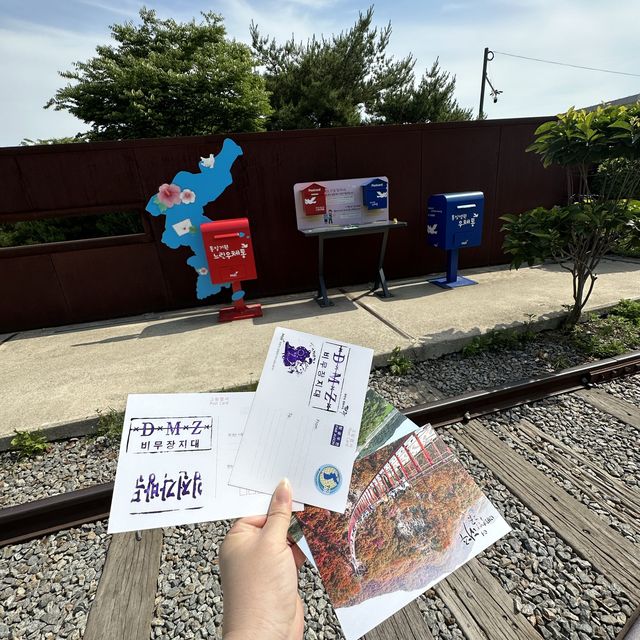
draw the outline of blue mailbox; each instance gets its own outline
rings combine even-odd
[[[362,186],[363,196],[363,205],[367,207],[369,210],[387,208],[388,204],[388,182],[382,179],[375,179]]]
[[[445,278],[439,278],[430,282],[446,288],[450,288],[474,284],[476,282],[457,275],[458,251],[461,248],[481,245],[484,207],[484,194],[480,192],[461,192],[459,193],[435,194],[428,199],[427,226],[427,240],[429,245],[441,248],[447,251],[447,274]]]

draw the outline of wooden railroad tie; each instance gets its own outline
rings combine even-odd
[[[139,541],[135,532],[114,534],[111,540],[104,569],[99,582],[98,589],[90,610],[83,640],[149,640],[151,633],[151,622],[155,604],[163,538],[163,529],[155,529],[141,532]]]

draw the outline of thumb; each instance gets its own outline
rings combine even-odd
[[[277,486],[272,497],[267,517],[267,521],[263,529],[268,535],[286,542],[287,534],[292,513],[292,492],[290,483],[288,479],[284,478]]]

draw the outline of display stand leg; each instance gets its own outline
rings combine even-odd
[[[458,261],[458,249],[452,249],[447,251],[447,258],[446,277],[442,278],[439,278],[429,281],[433,284],[448,289],[477,284],[477,282],[457,275]]]
[[[318,262],[319,274],[319,289],[316,297],[316,301],[320,307],[326,307],[333,306],[333,302],[328,297],[324,276],[324,238],[319,236]]]
[[[382,241],[378,262],[375,280],[371,291],[381,298],[389,298],[394,296],[389,292],[383,268],[384,259],[386,251],[388,236],[388,229],[384,231]],[[377,292],[376,290],[380,287],[383,291]]]
[[[262,317],[263,314],[261,305],[258,303],[247,305],[244,301],[244,293],[241,288],[241,283],[235,280],[232,284],[232,299],[235,304],[231,307],[226,307],[220,310],[219,315],[219,322],[227,322],[235,320]]]

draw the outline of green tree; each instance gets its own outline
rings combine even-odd
[[[630,106],[601,107],[591,112],[570,109],[555,120],[543,124],[536,131],[536,141],[527,149],[540,155],[545,167],[556,164],[566,168],[569,178],[569,204],[548,209],[540,207],[517,216],[511,215],[503,216],[505,236],[504,250],[512,256],[512,267],[519,268],[522,263],[532,264],[553,259],[572,274],[573,301],[565,325],[572,328],[578,320],[592,292],[597,276],[597,268],[603,256],[623,240],[632,249],[640,248],[640,203],[632,198],[638,191],[640,174],[637,170],[640,153],[640,103]],[[598,163],[605,168],[599,172],[592,171]],[[613,160],[623,158],[623,162]]]
[[[154,11],[143,8],[140,12],[141,24],[136,25],[131,22],[111,26],[111,35],[116,44],[96,47],[97,55],[85,62],[75,62],[71,71],[61,72],[62,77],[75,82],[60,89],[44,108],[65,109],[91,126],[89,134],[93,140],[212,134],[222,132],[262,130],[270,109],[264,81],[255,71],[255,63],[249,46],[226,38],[222,17],[212,12],[202,13],[202,22],[177,23],[173,20],[159,20]]]
[[[373,108],[373,121],[377,123],[394,124],[434,122],[468,120],[472,118],[472,110],[462,108],[454,98],[456,79],[439,67],[439,59],[435,60],[430,70],[423,75],[417,87],[413,86],[413,82],[397,91],[388,91],[380,95]]]
[[[387,52],[391,31],[391,24],[380,30],[372,26],[373,8],[369,8],[365,14],[360,13],[353,27],[329,38],[311,38],[305,43],[297,43],[293,38],[281,45],[260,35],[257,24],[251,23],[252,44],[259,62],[264,68],[264,78],[271,97],[272,114],[267,127],[274,130],[360,125],[379,101],[381,94],[395,93],[412,84],[415,61],[411,55],[396,61]]]
[[[82,142],[88,142],[89,140],[86,134],[79,133],[74,136],[67,136],[55,138],[37,139],[23,138],[19,146],[36,146],[43,145],[66,144]]]

